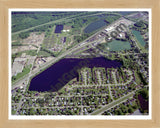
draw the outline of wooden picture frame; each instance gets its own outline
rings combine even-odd
[[[159,25],[160,17],[159,15],[160,11],[160,4],[159,0],[144,0],[138,1],[140,0],[131,1],[127,0],[113,1],[108,0],[102,1],[98,1],[90,0],[92,1],[76,0],[78,1],[55,0],[51,1],[47,0],[34,0],[36,1],[14,0],[15,1],[7,0],[8,1],[1,0],[0,3],[0,86],[1,84],[0,93],[0,128],[7,128],[11,127],[15,128],[28,127],[32,128],[39,127],[53,127],[60,128],[58,127],[64,128],[62,127],[69,128],[75,128],[88,127],[86,128],[95,127],[104,127],[102,128],[109,127],[134,127],[149,128],[151,127],[156,128],[160,127],[160,117],[159,119],[160,113],[160,90],[159,86],[160,82],[159,77],[159,73],[160,69],[158,64],[160,60],[158,58],[159,52],[158,48],[160,39]],[[9,28],[8,24],[9,16],[9,12],[8,14],[10,8],[150,8],[152,15],[152,40],[151,38],[152,44],[152,83],[152,105],[151,103],[152,109],[152,120],[64,120],[25,120],[9,120],[9,112],[8,107],[9,101],[8,99],[10,98],[8,94],[9,64],[8,60],[9,54],[8,52],[9,48]]]

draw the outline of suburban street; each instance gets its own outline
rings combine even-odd
[[[117,100],[114,101],[107,105],[102,107],[102,108],[97,110],[90,114],[93,115],[97,115],[98,114],[99,115],[103,113],[104,111],[109,109],[115,106],[116,105],[118,105],[126,100],[132,96],[133,96],[134,92],[132,92],[122,97]]]
[[[103,30],[105,29],[103,28],[106,28],[106,26],[105,26],[94,34],[89,37],[80,43],[73,47],[69,49],[65,52],[60,55],[52,60],[52,61],[46,63],[37,70],[31,73],[31,76],[33,76],[39,72],[47,67],[48,67],[53,64],[55,63],[66,56],[67,55],[68,55],[75,51],[79,49],[81,49],[81,48],[93,43],[94,42],[86,42],[87,40],[93,37],[99,33]],[[22,82],[20,81],[22,81],[28,77],[28,75],[24,76],[26,77],[22,77],[24,78],[17,81],[19,82],[15,82],[12,87],[12,88],[15,87],[13,88],[18,87],[14,85],[20,85],[18,84]],[[112,25],[107,26],[108,27],[112,26],[117,22],[119,21],[116,21],[111,24]]]

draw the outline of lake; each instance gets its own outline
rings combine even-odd
[[[91,23],[84,29],[84,33],[90,33],[108,24],[103,20],[99,20]]]
[[[143,38],[140,32],[135,30],[132,30],[132,32],[139,42],[139,43],[144,47],[146,43]]]
[[[122,62],[115,60],[109,60],[103,57],[98,57],[94,58],[87,58],[83,59],[73,58],[66,58],[61,60],[57,62],[47,69],[36,76],[31,80],[29,90],[32,91],[38,91],[42,92],[47,91],[53,90],[51,91],[56,91],[60,89],[64,86],[71,80],[74,78],[78,77],[78,70],[82,68],[83,67],[90,67],[88,68],[99,67],[112,68],[112,67],[115,68],[120,67],[122,66]]]

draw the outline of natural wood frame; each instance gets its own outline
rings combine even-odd
[[[160,41],[159,31],[160,25],[159,26],[160,20],[160,1],[158,0],[114,0],[116,1],[108,0],[92,0],[88,1],[84,0],[52,0],[54,1],[46,0],[0,0],[0,87],[1,85],[0,92],[0,128],[7,128],[11,127],[15,128],[24,128],[28,127],[32,128],[39,127],[53,127],[60,128],[58,127],[64,128],[62,127],[69,128],[82,128],[86,127],[89,128],[100,127],[104,128],[109,127],[115,127],[113,128],[120,127],[118,128],[127,127],[131,127],[136,128],[134,127],[149,128],[151,127],[156,128],[160,128],[160,88],[159,86],[160,82],[159,75],[160,69],[158,64],[160,61],[160,59],[158,60],[160,53],[159,47],[160,47],[159,41]],[[8,66],[9,68],[8,59],[8,34],[9,36],[8,29],[8,14],[9,8],[151,8],[152,10],[152,119],[150,120],[73,120],[17,120],[9,120],[8,117],[8,75],[9,71]]]

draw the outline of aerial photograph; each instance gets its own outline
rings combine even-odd
[[[10,72],[10,94],[10,112],[12,116],[33,116],[60,116],[69,116],[73,115],[80,116],[94,116],[96,115],[105,117],[110,116],[149,116],[149,103],[150,91],[149,54],[150,50],[149,37],[150,30],[149,25],[149,11],[97,11],[84,10],[76,11],[61,10],[63,11],[17,11],[12,10],[10,15],[11,17],[11,33]]]

